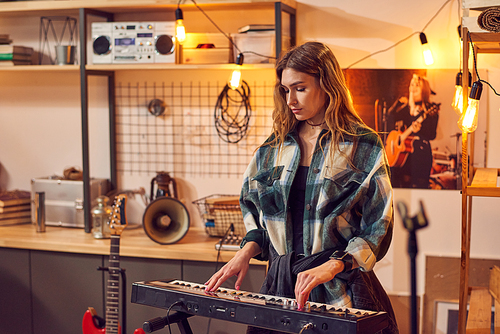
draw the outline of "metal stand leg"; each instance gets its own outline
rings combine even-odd
[[[416,271],[416,258],[418,251],[416,234],[416,230],[427,226],[428,222],[424,210],[422,202],[420,202],[421,210],[415,217],[409,217],[407,213],[407,208],[405,204],[400,201],[397,205],[398,210],[402,218],[405,227],[409,232],[408,247],[408,251],[411,261],[411,330],[410,334],[417,334],[418,332],[417,309],[418,311],[417,298]]]
[[[147,321],[143,323],[143,328],[146,333],[151,333],[158,330],[162,329],[168,325],[168,324],[172,324],[177,323],[179,329],[182,334],[193,334],[191,328],[187,319],[193,315],[181,312],[176,312],[171,314],[164,317],[158,317]]]

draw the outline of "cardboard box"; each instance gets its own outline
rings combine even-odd
[[[275,51],[275,31],[263,31],[261,32],[251,32],[235,34],[231,35],[235,44],[244,55],[244,64],[258,64],[275,63],[276,52]],[[290,45],[290,36],[283,36],[283,50],[288,49]],[[239,52],[235,47],[234,50],[235,59]],[[247,51],[255,52],[253,53],[245,53]],[[255,55],[254,53],[262,55],[263,56]]]
[[[228,64],[232,58],[230,41],[222,33],[186,33],[186,40],[182,47],[182,63],[187,64]]]
[[[31,180],[31,204],[32,222],[35,223],[35,212],[34,203],[35,193],[40,192],[45,192],[45,222],[47,226],[56,226],[84,228],[83,195],[83,181],[51,179],[47,177],[45,178],[36,178]],[[91,179],[90,184],[92,206],[94,201],[98,196],[106,194],[110,189],[110,184],[108,179]]]

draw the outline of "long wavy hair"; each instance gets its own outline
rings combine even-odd
[[[275,67],[277,79],[274,89],[273,127],[271,140],[262,145],[278,146],[280,151],[287,135],[297,126],[298,121],[287,104],[286,94],[281,83],[283,71],[288,68],[308,74],[318,79],[320,87],[327,95],[325,121],[329,131],[323,136],[332,136],[330,153],[332,157],[336,148],[342,155],[339,145],[344,139],[344,135],[351,135],[356,144],[360,124],[364,128],[369,129],[355,110],[350,92],[346,84],[345,78],[336,58],[332,52],[325,44],[318,42],[307,42],[288,50],[277,62]]]

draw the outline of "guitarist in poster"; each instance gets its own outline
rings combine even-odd
[[[391,179],[393,187],[406,188],[430,188],[429,182],[433,159],[430,141],[436,138],[436,131],[438,123],[440,103],[434,103],[430,101],[431,94],[435,94],[431,89],[429,83],[425,77],[413,74],[409,88],[409,98],[401,97],[390,109],[388,113],[388,126],[391,130],[386,142],[386,149],[391,169]]]

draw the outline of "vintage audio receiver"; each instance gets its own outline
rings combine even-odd
[[[168,22],[92,22],[92,41],[93,55],[92,60],[93,64],[120,64],[157,63],[175,63],[175,22],[172,21]]]

